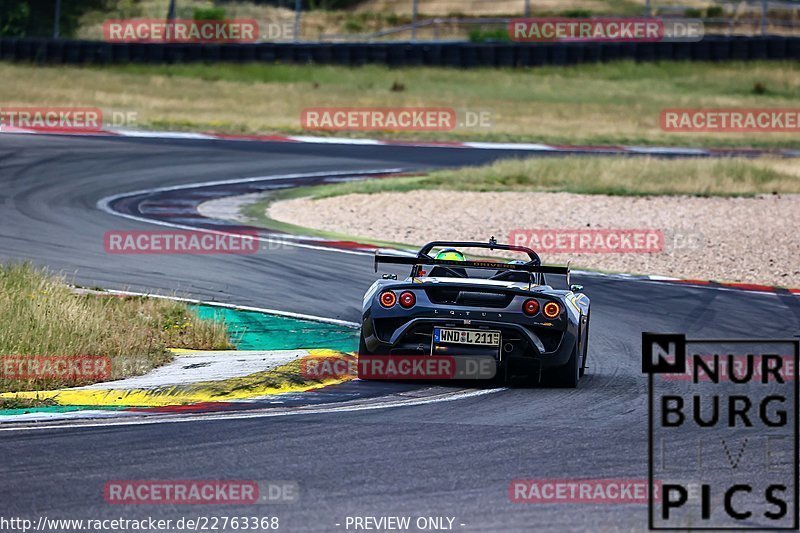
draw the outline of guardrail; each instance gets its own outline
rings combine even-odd
[[[800,37],[771,36],[742,38],[709,36],[698,42],[559,43],[370,43],[266,43],[242,44],[149,44],[37,39],[0,38],[0,60],[50,64],[93,64],[223,62],[274,62],[304,64],[334,64],[352,66],[367,64],[382,64],[393,67],[408,66],[439,66],[459,68],[486,67],[528,67],[603,62],[626,59],[641,62],[665,60],[706,61],[736,61],[800,59]]]

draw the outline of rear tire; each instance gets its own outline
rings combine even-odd
[[[361,334],[360,332],[359,348],[357,354],[358,355],[359,355],[363,354],[368,355],[368,350],[366,346],[365,339],[362,332]]]
[[[589,339],[590,317],[591,317],[590,312],[587,315],[586,326],[586,330],[584,336],[582,350],[582,360],[581,367],[579,373],[579,377],[584,377],[586,370],[587,366]]]
[[[358,354],[359,357],[363,355],[370,355],[366,345],[364,337],[362,332],[360,335]],[[357,372],[359,380],[364,381],[371,381],[371,380],[361,376],[361,365],[357,363]]]
[[[499,387],[504,387],[509,383],[509,379],[511,374],[511,364],[508,360],[503,363],[496,366],[496,372],[495,376],[491,380],[487,380],[490,386]]]
[[[548,378],[548,385],[559,388],[577,388],[580,379],[581,371],[581,358],[579,354],[579,346],[577,342],[568,361],[565,365],[550,370]]]

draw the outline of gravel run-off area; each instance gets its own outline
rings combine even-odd
[[[487,241],[491,235],[499,240],[535,245],[546,264],[565,264],[571,260],[572,267],[625,273],[657,275],[681,278],[765,284],[794,288],[800,287],[800,195],[773,195],[750,198],[656,197],[634,197],[531,192],[482,192],[415,191],[403,193],[357,194],[313,200],[305,198],[276,202],[266,212],[270,218],[295,225],[371,239],[420,245],[432,240],[467,240]],[[583,234],[595,230],[639,230],[635,232],[590,232],[591,242],[575,233],[579,229]],[[528,234],[526,230],[559,230]],[[618,251],[608,254],[609,246]]]

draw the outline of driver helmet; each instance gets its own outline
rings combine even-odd
[[[464,254],[460,251],[456,249],[452,248],[447,248],[442,250],[436,255],[435,259],[439,260],[458,261],[462,262],[466,261]]]

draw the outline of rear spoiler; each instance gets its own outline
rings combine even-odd
[[[423,265],[430,266],[438,265],[452,267],[493,269],[498,270],[509,270],[526,272],[570,276],[570,267],[524,264],[512,264],[494,261],[459,261],[435,259],[428,256],[406,256],[382,254],[376,250],[374,264],[376,273],[380,264],[389,264],[413,266]]]

